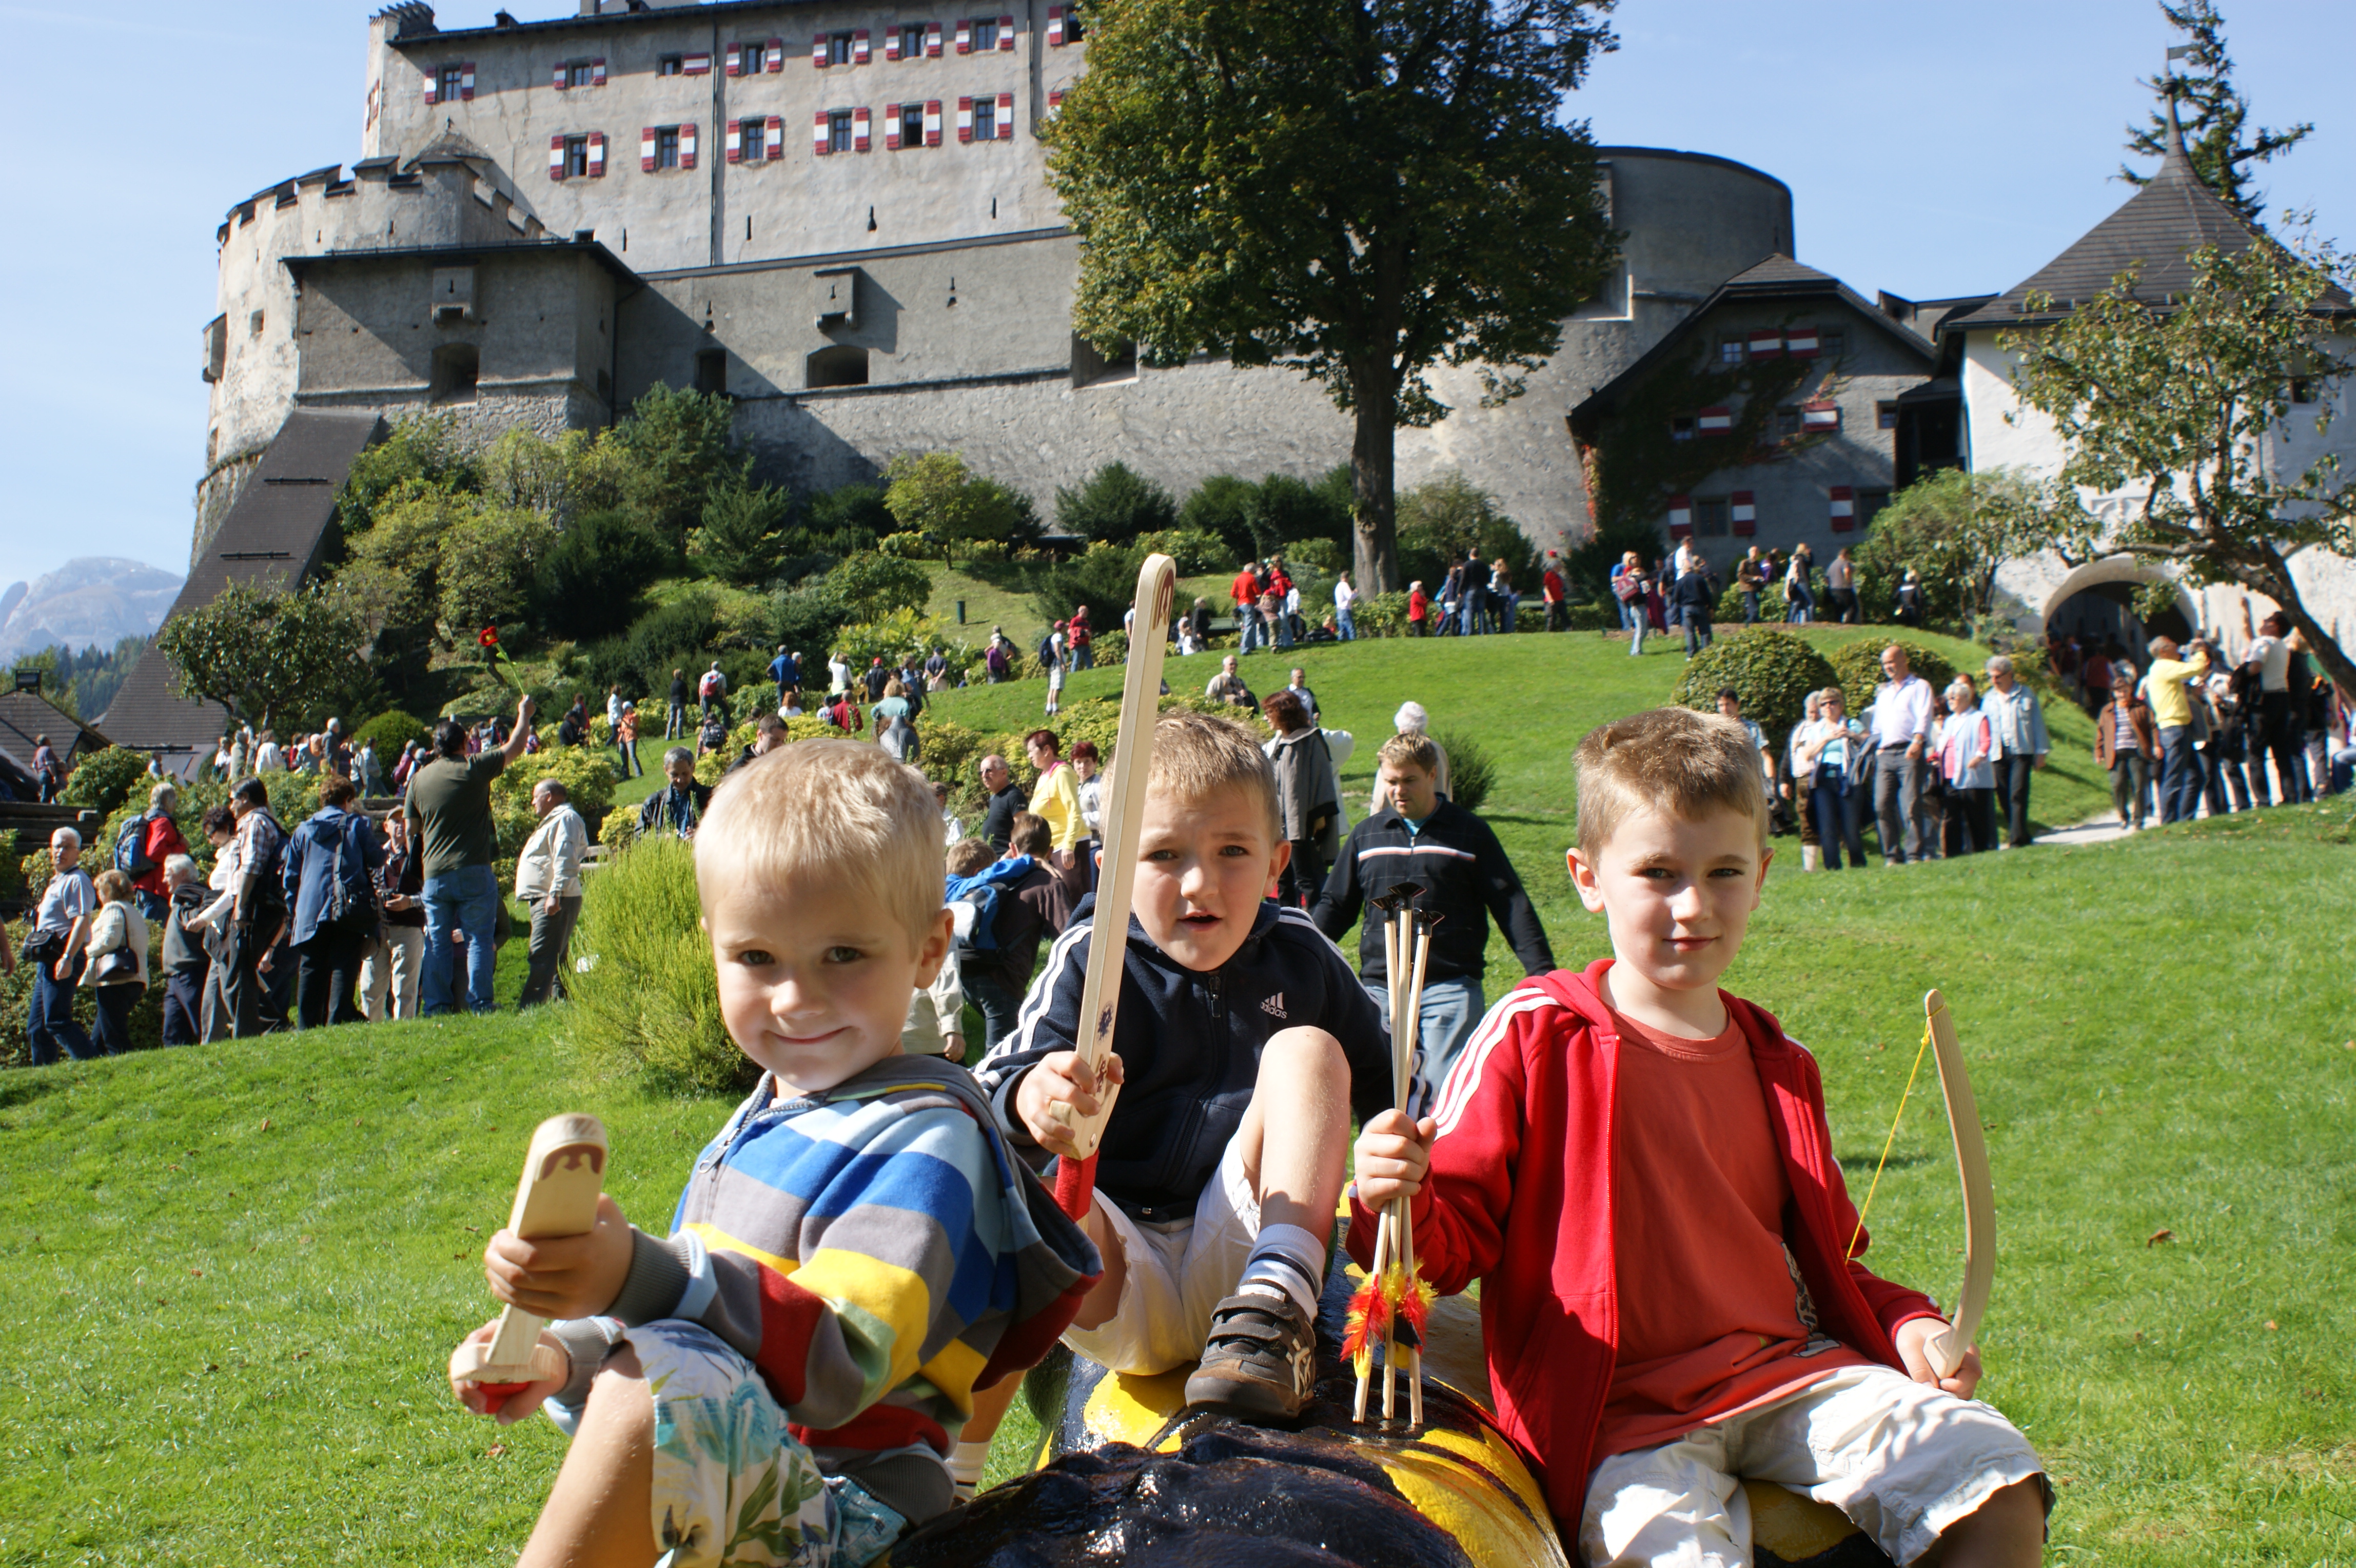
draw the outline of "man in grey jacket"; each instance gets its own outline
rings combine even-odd
[[[566,786],[553,777],[541,779],[534,787],[531,804],[541,822],[517,858],[515,897],[530,907],[531,917],[529,972],[519,1003],[519,1011],[548,1001],[552,993],[567,994],[562,975],[582,901],[581,870],[588,843],[584,819],[570,806]]]
[[[2013,660],[1995,654],[1985,664],[1988,685],[1982,705],[1991,725],[1995,749],[1996,802],[2006,817],[2006,831],[1997,847],[2004,849],[2025,847],[2030,843],[2028,811],[2031,771],[2043,768],[2051,745],[2037,693],[2017,680]]]

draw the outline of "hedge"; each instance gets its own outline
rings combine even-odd
[[[1955,668],[1942,653],[1924,644],[1901,637],[1862,640],[1847,644],[1835,652],[1829,662],[1837,684],[1841,685],[1849,716],[1858,717],[1872,703],[1884,677],[1879,661],[1884,650],[1894,644],[1906,651],[1912,671],[1928,681],[1934,693],[1943,692],[1954,677]]]
[[[1804,718],[1806,693],[1835,683],[1835,669],[1810,643],[1784,630],[1761,626],[1718,640],[1688,661],[1672,694],[1672,701],[1701,712],[1713,712],[1719,689],[1731,685],[1740,697],[1743,714],[1760,724],[1774,754],[1781,756],[1791,729]]]

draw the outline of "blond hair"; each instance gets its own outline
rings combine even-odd
[[[1155,725],[1147,794],[1165,794],[1183,802],[1198,802],[1223,789],[1239,789],[1255,797],[1264,811],[1273,838],[1283,837],[1272,766],[1253,736],[1235,722],[1215,715],[1182,710],[1162,715]]]
[[[1591,863],[1631,811],[1650,809],[1696,822],[1716,811],[1734,811],[1752,818],[1762,851],[1769,833],[1769,804],[1756,747],[1740,721],[1675,707],[1643,711],[1596,727],[1583,737],[1577,751],[1577,843],[1581,854]]]
[[[870,743],[812,739],[772,752],[729,773],[716,789],[693,843],[699,897],[707,914],[723,889],[744,879],[767,884],[810,875],[834,878],[867,903],[880,906],[921,944],[943,909],[944,878],[939,853],[940,811],[925,779]]]
[[[1386,740],[1378,752],[1377,766],[1412,767],[1436,778],[1439,770],[1440,752],[1438,745],[1426,735],[1416,732],[1401,732]]]

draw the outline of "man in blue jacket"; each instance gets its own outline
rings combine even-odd
[[[319,790],[322,809],[294,830],[283,855],[284,892],[291,916],[290,943],[298,959],[295,1012],[298,1029],[364,1020],[354,1000],[361,965],[377,916],[373,897],[374,875],[384,860],[384,849],[368,816],[348,810],[358,788],[343,774],[328,773]]]

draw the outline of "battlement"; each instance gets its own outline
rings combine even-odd
[[[216,233],[217,244],[226,247],[233,235],[264,216],[294,212],[294,224],[318,218],[312,244],[286,247],[287,252],[420,243],[418,224],[402,228],[403,208],[439,197],[463,196],[482,210],[478,220],[454,225],[466,231],[445,242],[458,244],[541,240],[549,232],[527,200],[490,159],[457,154],[435,157],[431,148],[403,166],[391,157],[363,160],[346,177],[342,165],[325,166],[261,190],[230,207]]]

